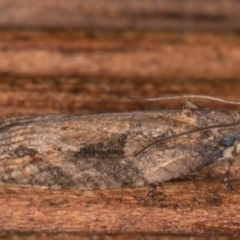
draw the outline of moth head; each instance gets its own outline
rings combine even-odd
[[[240,135],[239,137],[235,135],[236,136],[230,136],[232,135],[225,137],[222,139],[221,138],[220,144],[225,147],[230,148],[234,147],[235,150],[238,155],[240,152]]]

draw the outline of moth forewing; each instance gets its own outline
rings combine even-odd
[[[178,178],[203,167],[211,165],[219,160],[226,158],[226,150],[235,151],[233,147],[239,135],[239,126],[233,122],[235,118],[231,113],[208,109],[185,109],[183,110],[173,110],[138,112],[132,112],[83,116],[79,115],[52,115],[6,120],[0,124],[1,128],[0,173],[0,183],[5,184],[50,188],[81,189],[112,188],[127,186],[138,186],[156,183]]]

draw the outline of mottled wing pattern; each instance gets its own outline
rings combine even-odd
[[[150,143],[157,140],[196,128],[224,121],[232,121],[231,114],[207,110],[198,110],[194,111],[184,110],[170,110],[168,111],[122,113],[86,116],[62,115],[53,115],[5,120],[0,123],[0,182],[4,184],[52,188],[79,189],[114,188],[125,186],[138,186],[177,178],[204,166],[210,165],[220,158],[227,144],[234,142],[235,136],[240,133],[235,129],[212,129],[187,135],[164,142],[155,144],[135,158],[134,154]]]

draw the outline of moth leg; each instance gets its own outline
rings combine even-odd
[[[230,172],[230,168],[234,161],[234,158],[230,159],[227,159],[226,162],[226,170],[224,180],[225,185],[228,190],[232,193],[233,193],[235,192],[231,185],[230,186],[229,180]]]
[[[159,183],[152,183],[154,184],[150,184],[150,188],[148,193],[148,197],[152,200],[154,196],[156,188],[157,188],[158,184]]]
[[[232,146],[234,147],[227,148],[224,152],[223,155],[222,160],[225,160],[226,162],[226,170],[224,180],[225,185],[228,190],[232,193],[234,193],[235,192],[231,185],[230,186],[229,179],[230,173],[230,169],[234,161],[234,158],[236,154],[236,146]]]

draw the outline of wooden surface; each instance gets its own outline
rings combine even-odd
[[[208,94],[231,99],[237,99],[239,90],[240,62],[240,39],[238,34],[162,33],[136,32],[121,32],[117,33],[97,32],[88,33],[83,31],[65,32],[59,31],[2,31],[0,41],[0,72],[1,76],[0,89],[0,108],[2,117],[58,112],[89,113],[121,111],[168,107],[179,107],[184,102],[168,102],[144,103],[129,101],[126,97],[152,97],[166,94],[189,93]],[[218,105],[220,107],[225,107],[237,110],[236,106]],[[205,102],[206,106],[211,106],[212,102]]]
[[[33,6],[28,0],[20,1],[0,0],[1,13],[0,18],[0,118],[17,116],[66,112],[87,114],[105,112],[115,112],[154,109],[180,108],[184,101],[154,102],[156,103],[132,101],[127,97],[154,97],[170,94],[192,93],[213,95],[239,101],[240,79],[240,36],[234,31],[239,30],[239,2],[235,0],[227,1],[194,1],[193,5],[186,0],[176,5],[176,1],[133,1],[131,5],[124,1],[100,1],[88,3],[83,1],[59,2],[40,1]],[[232,169],[231,182],[237,194],[232,194],[227,191],[223,183],[224,163],[210,169],[206,169],[180,180],[164,183],[159,186],[152,201],[148,196],[148,187],[143,188],[88,191],[55,191],[7,186],[0,186],[0,231],[6,232],[0,238],[49,239],[73,239],[81,237],[81,239],[120,239],[126,237],[130,239],[155,239],[162,237],[169,239],[183,239],[186,235],[196,239],[204,239],[204,236],[223,234],[217,239],[227,239],[240,233],[240,217],[239,213],[240,191],[240,165],[238,156]],[[206,101],[197,101],[200,105],[237,112],[237,106],[223,104]]]
[[[69,1],[61,0],[44,0],[38,1],[33,4],[31,0],[0,0],[0,7],[1,11],[0,20],[0,27],[5,28],[46,28],[50,29],[55,28],[70,28],[116,30],[136,29],[155,30],[182,30],[235,31],[239,31],[240,15],[239,17],[240,4],[238,0],[204,0],[200,1],[184,0],[179,1],[177,0],[133,0],[130,2],[125,0],[121,1],[115,0],[73,0]]]
[[[240,42],[238,34],[188,33],[137,32],[126,31],[126,32],[115,32],[55,31],[36,32],[22,31],[2,31],[0,41],[0,56],[1,62],[0,73],[4,73],[39,76],[38,75],[63,77],[72,76],[90,76],[121,78],[143,78],[147,79],[155,77],[157,80],[180,79],[215,79],[217,80],[239,78],[240,73],[239,65],[240,61]]]
[[[166,240],[183,240],[187,239],[196,240],[202,240],[206,239],[213,240],[219,239],[218,240],[230,240],[240,239],[236,236],[213,236],[215,235],[209,236],[192,236],[190,237],[186,235],[180,235],[182,236],[174,235],[163,235],[151,234],[153,235],[147,234],[134,233],[130,234],[89,234],[85,233],[81,234],[77,233],[59,233],[49,234],[43,233],[45,234],[37,233],[18,233],[10,235],[3,233],[0,237],[1,240],[3,239],[16,240],[22,239],[31,240],[49,240],[53,239],[60,240],[66,239],[71,240],[79,240],[77,239],[86,240],[96,239],[99,240],[123,240],[127,239],[132,240],[132,239],[143,240],[159,240],[157,239]]]

